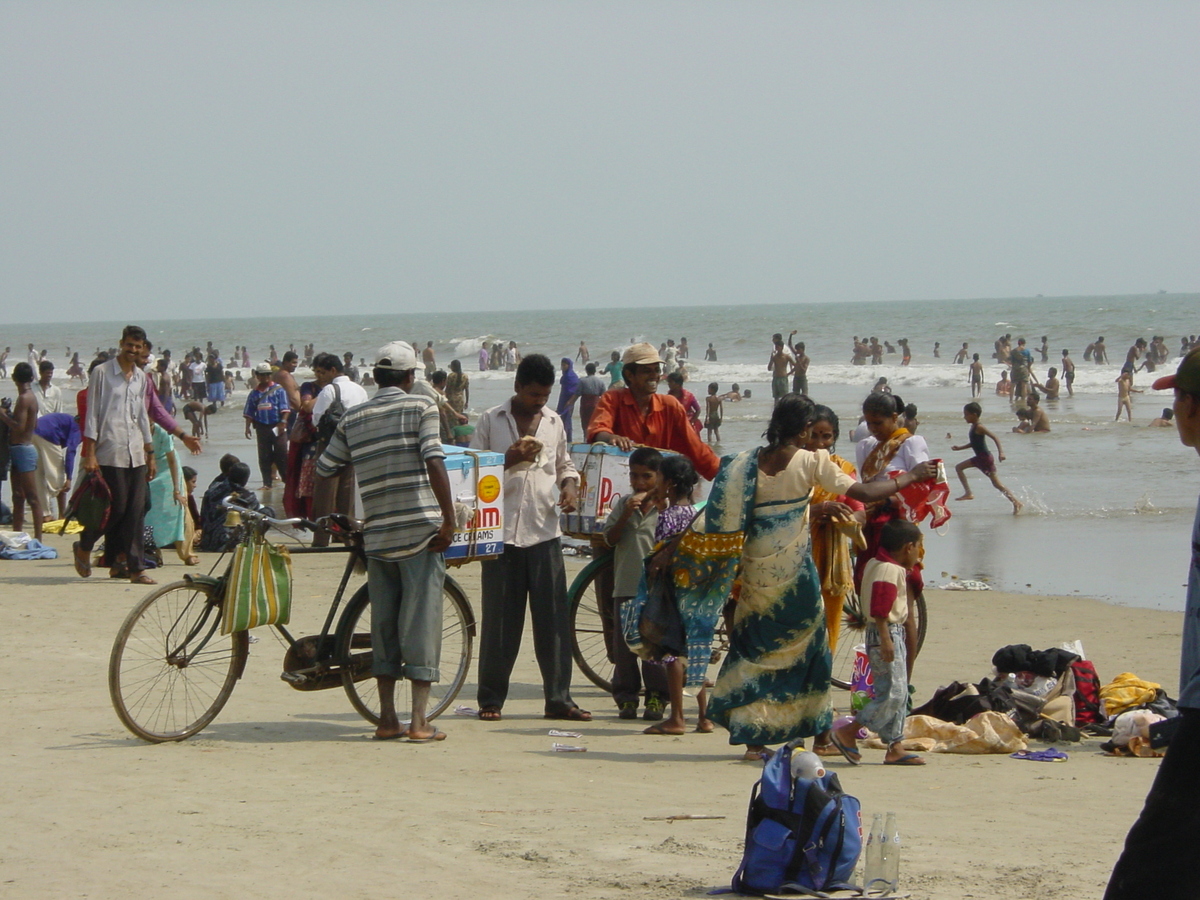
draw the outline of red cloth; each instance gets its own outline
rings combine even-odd
[[[720,466],[719,460],[708,445],[703,442],[691,426],[683,406],[672,396],[661,394],[652,394],[649,414],[643,417],[631,391],[627,387],[608,391],[600,399],[588,425],[587,440],[592,443],[598,433],[605,432],[629,438],[639,444],[674,451],[689,458],[701,476],[709,480],[715,478]]]

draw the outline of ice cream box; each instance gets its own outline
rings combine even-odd
[[[458,519],[452,543],[444,554],[447,561],[452,563],[499,556],[503,551],[504,536],[503,507],[504,454],[488,451],[476,451],[450,445],[442,445],[446,455],[445,462]]]

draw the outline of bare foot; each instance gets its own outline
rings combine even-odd
[[[1019,514],[1023,507],[1023,504],[1018,500],[1013,499],[1013,504],[1014,508],[1012,513],[1015,515]]]
[[[702,718],[698,722],[694,730],[697,733],[712,733],[714,730],[714,723],[710,720],[706,718]]]
[[[970,500],[974,499],[973,494],[968,492],[957,498],[956,497],[956,501],[961,501]]]
[[[397,723],[390,725],[381,724],[376,730],[374,735],[374,739],[383,741],[400,739],[407,736],[406,730]]]
[[[641,733],[647,735],[672,736],[678,736],[686,733],[686,726],[668,721],[648,727]]]

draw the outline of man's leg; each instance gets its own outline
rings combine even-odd
[[[125,522],[121,542],[125,548],[128,569],[131,579],[141,576],[144,565],[144,539],[145,517],[148,496],[147,467],[145,465],[125,470],[129,483],[127,487],[128,505],[126,509]]]
[[[257,457],[263,486],[269,488],[272,484],[272,466],[274,451],[273,443],[274,437],[274,427],[254,421],[254,429],[256,433]]]
[[[477,699],[481,708],[502,708],[507,696],[511,674],[519,651],[524,624],[528,583],[525,568],[528,549],[506,544],[502,555],[496,559],[481,561],[481,593],[482,615]]]
[[[394,682],[404,674],[399,631],[399,620],[401,580],[397,564],[368,558],[368,588],[371,606],[372,640],[372,673],[377,679],[381,708],[381,721],[374,735],[379,739],[391,739],[401,736],[404,731],[399,722],[394,703]]]
[[[542,677],[545,700],[545,710],[548,715],[560,715],[576,706],[570,695],[570,684],[573,659],[570,614],[566,596],[565,570],[562,559],[561,540],[557,538],[526,548],[530,611],[535,653]]]
[[[1196,830],[1200,827],[1200,731],[1200,709],[1180,709],[1183,721],[1170,743],[1167,754],[1161,763],[1140,815],[1127,835],[1124,850],[1112,872],[1103,900],[1137,900],[1152,897],[1156,900],[1183,900],[1196,897],[1195,875],[1187,861],[1194,851]]]
[[[426,715],[431,682],[440,681],[440,657],[443,627],[445,564],[443,554],[425,551],[398,562],[402,585],[399,613],[399,634],[404,675],[412,682],[412,714],[407,733],[409,740],[429,740],[437,738],[439,731],[428,722]]]

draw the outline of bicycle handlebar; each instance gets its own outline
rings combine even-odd
[[[224,508],[236,510],[240,513],[267,523],[274,526],[297,526],[306,530],[313,531],[320,530],[323,526],[311,520],[301,517],[296,517],[284,519],[279,519],[269,516],[261,511],[248,508],[234,501],[235,495],[231,494],[222,500],[221,504]]]

